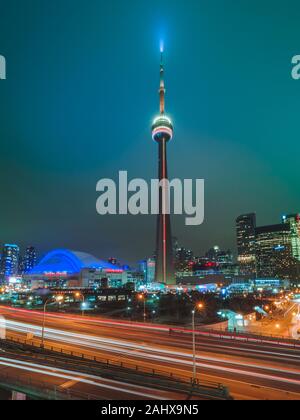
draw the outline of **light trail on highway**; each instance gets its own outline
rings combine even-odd
[[[192,364],[191,345],[191,336],[184,328],[179,332],[170,334],[169,328],[157,330],[155,326],[150,325],[136,326],[130,323],[126,327],[122,321],[111,324],[110,320],[90,322],[88,317],[66,317],[56,314],[47,314],[47,324],[45,329],[47,345],[62,348],[65,352],[83,353],[89,357],[104,360],[108,359],[144,369],[148,369],[172,374],[186,380],[191,377]],[[300,343],[298,348],[294,343],[266,340],[248,342],[244,340],[232,340],[230,336],[215,333],[215,337],[205,333],[197,336],[197,356],[198,378],[207,381],[222,383],[229,388],[232,394],[240,399],[300,399],[299,367],[300,355]],[[6,318],[8,331],[17,338],[25,339],[24,334],[29,333],[34,334],[35,346],[40,344],[42,318],[40,313],[20,310],[15,313],[9,308],[5,310],[2,306],[1,311]]]
[[[60,341],[73,344],[79,344],[89,348],[90,347],[102,350],[107,350],[113,352],[115,351],[119,353],[123,348],[133,350],[141,350],[152,353],[154,352],[189,358],[191,358],[191,354],[176,351],[164,350],[162,348],[154,347],[146,345],[142,346],[135,343],[130,343],[120,340],[115,340],[99,337],[95,337],[76,333],[72,333],[55,329],[45,328],[45,334],[46,338],[56,341]],[[38,326],[12,321],[7,321],[7,325],[9,330],[25,333],[32,333],[36,336],[41,336],[41,330]],[[226,360],[207,356],[203,357],[199,355],[196,357],[200,360],[204,360],[214,362],[218,362],[227,363]],[[291,373],[300,376],[300,372],[297,370],[278,369],[277,371],[283,373]],[[258,368],[259,364],[247,364],[248,367]],[[231,360],[229,364],[240,366],[240,362],[236,362]],[[272,368],[264,367],[265,370],[273,370]],[[293,356],[300,360],[300,356]],[[125,352],[126,356],[127,355],[132,353]],[[282,354],[282,356],[287,356],[286,354]],[[138,354],[141,355],[140,351]]]
[[[57,314],[58,313],[46,313],[47,320],[68,321],[78,323],[85,323],[90,325],[123,328],[124,330],[129,329],[133,329],[142,331],[157,332],[168,333],[171,331],[178,332],[184,334],[191,334],[194,330],[187,328],[159,324],[151,324],[135,322],[121,321],[112,319],[87,317],[88,316],[82,317],[77,315]],[[227,333],[224,330],[219,332],[205,331],[205,329],[195,331],[197,335],[205,337],[220,338],[227,340],[251,343],[274,344],[274,342],[266,337],[260,337],[258,338],[240,335],[237,339],[233,334]],[[18,314],[28,316],[35,316],[37,320],[42,320],[43,314],[42,312],[38,311],[7,307],[0,306],[0,313],[2,311],[9,314],[13,317]],[[277,344],[287,347],[296,348],[300,349],[300,344],[294,343],[292,345],[288,342],[279,340]]]
[[[149,362],[150,359],[154,361],[188,367],[192,366],[192,354],[180,352],[172,350],[143,345],[139,345],[133,342],[129,343],[121,340],[114,340],[98,337],[89,336],[81,334],[47,328],[45,330],[45,337],[52,341],[75,345],[80,345],[90,349],[94,349],[127,357],[131,357],[135,356],[137,359]],[[300,390],[300,381],[295,378],[300,377],[300,370],[292,369],[285,369],[276,367],[262,366],[252,363],[247,363],[247,369],[241,369],[241,362],[214,357],[197,355],[197,366],[201,368],[243,376],[258,378],[276,382],[299,386]],[[10,330],[25,333],[32,333],[36,336],[41,336],[40,328],[34,325],[11,321],[7,321],[7,325]],[[278,375],[283,374],[290,375],[291,378]]]
[[[140,385],[132,384],[85,373],[76,371],[47,366],[38,363],[28,362],[17,359],[5,357],[0,357],[0,381],[3,373],[3,368],[10,370],[5,370],[5,377],[9,377],[11,370],[17,370],[22,371],[22,376],[28,372],[30,378],[36,374],[39,381],[46,381],[50,378],[61,380],[64,382],[56,384],[59,390],[72,385],[80,386],[84,392],[84,386],[89,385],[89,393],[95,396],[101,396],[101,391],[110,391],[105,395],[105,399],[124,399],[162,400],[164,401],[176,399],[185,399],[188,397],[184,393],[167,391],[152,388],[144,384]],[[110,398],[106,395],[112,396]],[[65,382],[66,380],[71,382]]]
[[[146,387],[139,387],[134,385],[130,385],[115,381],[105,379],[105,383],[100,383],[100,378],[93,375],[83,374],[79,372],[70,371],[62,369],[47,367],[38,364],[25,362],[18,360],[0,357],[0,366],[8,367],[32,373],[37,373],[42,375],[51,376],[56,378],[78,382],[85,384],[92,385],[99,388],[130,395],[141,397],[147,399],[169,399],[166,397],[161,398],[157,394],[141,392],[146,389],[150,392],[154,390]],[[132,387],[136,390],[127,389]],[[108,385],[109,382],[112,385]]]

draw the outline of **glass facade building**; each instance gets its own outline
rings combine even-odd
[[[5,244],[2,251],[1,262],[1,277],[9,277],[14,276],[18,274],[19,266],[19,258],[20,250],[18,246],[17,245]]]
[[[282,221],[284,224],[288,224],[290,226],[291,234],[291,240],[292,252],[293,256],[296,260],[300,261],[300,215],[298,214],[293,214],[291,215],[285,215],[282,217]]]
[[[293,268],[295,264],[295,260],[293,256],[292,237],[291,227],[289,223],[267,226],[256,228],[256,253],[257,273],[259,277],[280,277],[284,278],[291,277],[293,272]]]
[[[36,249],[33,247],[27,247],[21,263],[21,269],[20,271],[24,274],[28,273],[35,267],[36,263]]]
[[[237,218],[236,223],[237,240],[238,260],[240,273],[242,276],[251,277],[256,276],[256,257],[255,252],[256,250],[255,243],[256,215],[257,214],[251,213],[250,214],[242,215]]]

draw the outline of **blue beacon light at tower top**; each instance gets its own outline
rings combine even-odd
[[[164,42],[162,39],[160,42],[160,51],[162,55],[164,51]]]

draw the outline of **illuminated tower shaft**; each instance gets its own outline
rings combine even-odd
[[[164,214],[164,209],[166,209],[168,205],[168,197],[163,188],[160,188],[159,197],[159,214],[157,218],[156,250],[156,281],[165,283],[166,284],[174,284],[173,255],[171,228],[170,214]],[[158,178],[160,181],[168,179],[167,162],[167,143],[166,139],[162,139],[158,146],[159,148],[159,171]]]
[[[175,284],[173,264],[173,253],[170,216],[169,207],[169,196],[166,184],[168,179],[167,160],[167,143],[173,138],[173,128],[171,120],[165,115],[165,92],[164,77],[163,54],[162,52],[162,57],[160,71],[160,88],[159,92],[160,98],[160,116],[155,119],[152,129],[152,138],[158,143],[159,155],[159,169],[158,178],[162,186],[159,191],[159,213],[157,219],[156,250],[156,270],[155,281],[160,283],[171,284]]]

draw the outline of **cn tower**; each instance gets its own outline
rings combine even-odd
[[[152,128],[152,138],[158,145],[159,160],[158,164],[159,168],[158,178],[162,186],[159,190],[159,211],[157,219],[156,248],[156,266],[155,281],[159,283],[170,285],[175,283],[173,264],[173,253],[170,216],[169,207],[169,195],[166,186],[166,181],[168,181],[167,158],[167,144],[173,137],[173,127],[171,119],[165,113],[165,96],[164,67],[163,56],[164,50],[161,46],[160,82],[159,96],[160,102],[160,115],[154,121]]]

